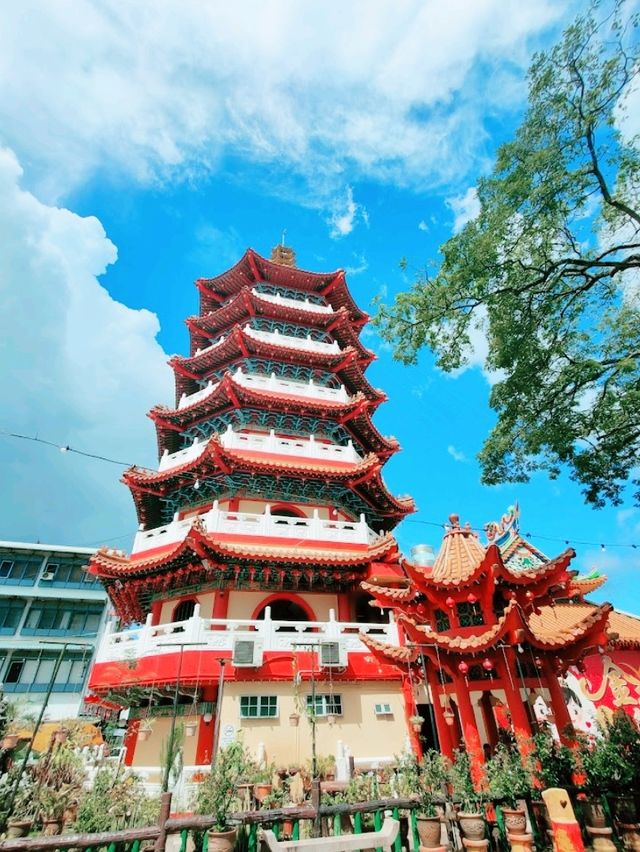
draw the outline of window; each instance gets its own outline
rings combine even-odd
[[[175,607],[172,618],[172,622],[178,622],[185,621],[192,617],[194,613],[196,602],[194,599],[188,599],[182,601]]]
[[[59,566],[56,562],[47,562],[42,574],[41,580],[47,581],[51,581],[55,579]]]
[[[19,623],[22,614],[24,610],[24,602],[17,598],[7,598],[0,600],[0,635],[10,635],[14,634]]]
[[[388,703],[378,703],[374,705],[374,711],[376,716],[382,716],[393,715],[392,712],[391,705]]]
[[[443,611],[439,609],[436,609],[434,614],[435,618],[435,627],[438,632],[442,632],[446,631],[450,629],[450,621],[448,615]]]
[[[87,574],[85,569],[86,565],[86,559],[81,557],[79,558],[55,558],[54,556],[53,561],[49,561],[45,564],[40,581],[42,583],[69,588],[79,588],[88,583],[94,584],[98,578]]]
[[[278,714],[277,696],[267,695],[254,695],[250,696],[240,696],[240,718],[276,718]]]
[[[44,693],[49,689],[55,668],[57,664],[57,657],[34,653],[11,659],[4,676],[4,691],[13,693],[24,692]],[[88,668],[90,654],[79,656],[75,652],[69,656],[65,656],[58,668],[53,688],[54,693],[65,693],[82,691]]]
[[[19,659],[17,660],[12,660],[4,677],[5,685],[18,683],[24,667],[24,660]]]
[[[314,696],[308,694],[306,697],[307,711],[314,713],[316,717],[331,715],[342,715],[342,704],[341,695],[321,694],[315,694],[315,709],[314,706]]]
[[[485,624],[481,608],[479,602],[475,601],[474,603],[464,602],[456,604],[456,608],[460,627],[468,627],[481,625]]]
[[[3,559],[0,563],[0,583],[19,585],[32,585],[34,584],[42,562],[41,558],[26,557],[17,559]]]
[[[94,604],[74,605],[68,601],[57,600],[45,601],[36,599],[29,612],[25,625],[22,630],[24,635],[63,635],[68,632],[75,634],[81,633],[95,634],[98,629],[103,609],[102,604]]]

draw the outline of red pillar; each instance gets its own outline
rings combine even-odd
[[[470,766],[473,783],[476,789],[480,789],[484,780],[484,756],[481,744],[475,715],[472,704],[468,685],[464,680],[456,676],[454,682],[456,693],[456,701],[460,714],[460,718],[465,745],[470,757]]]
[[[555,721],[561,740],[565,745],[574,746],[576,742],[575,732],[562,690],[552,664],[548,657],[544,657],[542,666],[543,676],[543,683],[549,691],[552,709]]]
[[[348,593],[338,593],[337,598],[337,619],[339,623],[350,622],[352,621],[350,601]]]
[[[212,716],[206,723],[202,715],[199,720],[198,737],[196,750],[195,765],[210,765],[212,757],[214,726],[214,721],[211,713],[205,715]]]
[[[140,723],[140,720],[134,720],[128,723],[126,734],[123,739],[123,745],[126,749],[124,761],[126,766],[132,766],[137,742]]]
[[[162,606],[162,600],[157,600],[152,603],[151,609],[152,621],[152,625],[158,625],[160,622]]]
[[[505,657],[497,656],[497,668],[506,696],[507,704],[511,717],[515,737],[521,752],[525,754],[532,750],[532,731],[529,719],[519,688],[519,677],[516,664],[516,656],[512,648],[506,648],[504,652]]]
[[[431,664],[427,664],[427,678],[430,689],[433,704],[436,727],[439,743],[440,751],[446,756],[453,760],[453,746],[451,734],[451,726],[448,725],[444,717],[444,709],[441,704],[440,697],[442,690],[438,683],[437,674],[435,670]]]
[[[402,680],[402,687],[404,702],[405,717],[409,733],[412,747],[419,761],[423,755],[422,744],[420,740],[420,731],[414,731],[410,718],[414,715],[415,709],[415,701],[413,693],[413,687],[408,676],[403,675]]]
[[[212,619],[226,619],[228,614],[229,594],[227,590],[219,590],[215,592],[212,615]]]
[[[491,703],[491,692],[483,692],[482,696],[479,703],[479,707],[482,714],[488,742],[493,752],[498,742],[498,731],[496,722]]]

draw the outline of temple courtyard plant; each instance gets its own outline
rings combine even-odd
[[[211,772],[199,785],[195,796],[194,807],[196,813],[212,818],[212,826],[208,833],[208,852],[228,852],[233,848],[236,832],[229,822],[229,815],[240,808],[238,785],[241,780],[248,775],[252,763],[242,743],[234,742],[219,752]]]

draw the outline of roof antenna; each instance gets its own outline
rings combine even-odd
[[[286,227],[282,232],[281,242],[281,246],[284,247],[285,245]]]

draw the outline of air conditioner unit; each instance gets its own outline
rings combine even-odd
[[[46,571],[42,574],[41,579],[41,581],[50,581],[54,580],[55,576],[55,572],[50,571]]]
[[[324,641],[319,644],[319,654],[320,666],[324,668],[339,667],[343,668],[347,666],[347,655],[345,643],[338,641]]]
[[[262,641],[255,638],[236,638],[233,645],[232,664],[237,667],[251,667],[255,668],[262,665],[263,657],[263,645]]]

